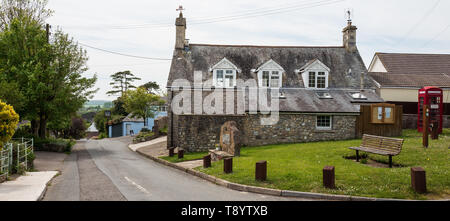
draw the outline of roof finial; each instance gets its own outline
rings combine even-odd
[[[177,10],[176,8],[176,11],[180,11],[180,17],[182,17],[182,11],[185,10],[181,4]]]
[[[346,11],[347,21],[350,26],[352,23],[352,10],[351,9],[347,9]]]

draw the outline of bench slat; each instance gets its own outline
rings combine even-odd
[[[373,153],[383,155],[388,155],[393,156],[398,155],[401,151],[404,139],[393,138],[364,134],[363,137],[360,147],[350,147],[350,149]]]

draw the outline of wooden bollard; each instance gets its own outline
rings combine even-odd
[[[260,161],[256,163],[255,174],[255,179],[258,181],[265,181],[267,178],[267,161]]]
[[[180,149],[178,151],[178,159],[180,159],[184,158],[184,150]]]
[[[323,169],[323,184],[325,188],[335,189],[335,167],[333,166],[325,166]]]
[[[224,161],[224,173],[228,174],[231,173],[232,173],[232,171],[233,165],[232,167],[233,162],[233,158],[225,158]]]
[[[203,166],[204,168],[208,168],[211,167],[211,155],[206,155],[208,156],[204,156],[203,159]]]
[[[174,156],[174,152],[175,148],[170,148],[169,151],[169,157],[173,157]]]
[[[418,193],[426,193],[427,190],[426,185],[426,174],[424,169],[420,167],[412,167],[411,170],[411,184],[413,189]]]

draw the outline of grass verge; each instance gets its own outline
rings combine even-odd
[[[184,158],[180,159],[179,160],[177,154],[174,155],[176,156],[170,157],[166,156],[164,157],[160,157],[160,158],[170,162],[173,163],[178,163],[188,161],[203,159],[204,156],[208,155],[208,152],[200,152],[196,153],[186,153],[184,154]]]
[[[249,185],[286,190],[371,197],[409,199],[441,199],[450,197],[450,159],[449,155],[450,137],[450,129],[445,129],[438,140],[430,140],[430,145],[428,149],[423,148],[421,135],[414,130],[405,130],[402,136],[405,140],[401,154],[392,158],[397,167],[392,168],[374,167],[368,164],[358,163],[351,159],[356,152],[347,148],[360,145],[361,139],[356,140],[321,142],[263,146],[259,147],[249,147],[241,149],[241,156],[233,159],[233,174],[223,174],[223,161],[214,162],[211,168],[205,169],[198,166],[197,170],[232,182]],[[417,194],[411,189],[410,167],[422,166],[426,171],[428,194]],[[328,165],[336,166],[336,182],[337,188],[333,190],[322,188],[322,168]],[[268,180],[264,182],[255,182],[255,163],[261,160],[268,160]],[[369,159],[382,165],[388,163],[388,157],[372,154],[368,154]],[[197,155],[199,157],[205,155],[204,153]]]

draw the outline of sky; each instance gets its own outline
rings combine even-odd
[[[110,75],[120,71],[129,70],[142,80],[135,82],[136,87],[153,80],[165,89],[171,61],[158,59],[171,59],[175,43],[175,20],[178,15],[177,9],[181,4],[185,9],[183,13],[187,20],[186,38],[192,43],[214,44],[306,46],[342,46],[342,30],[347,24],[346,9],[352,11],[352,21],[357,27],[357,46],[366,66],[369,66],[374,54],[378,52],[405,53],[450,53],[450,1],[446,0],[330,0],[229,0],[225,1],[211,0],[88,0],[49,0],[48,7],[55,13],[47,22],[52,26],[52,30],[59,28],[71,36],[87,50],[89,58],[88,65],[89,69],[83,76],[92,77],[95,73],[98,78],[96,85],[99,90],[92,99],[97,100],[115,100],[115,96],[109,96],[105,93],[113,88],[108,84],[111,80]],[[129,57],[106,52],[101,50],[136,56]]]

